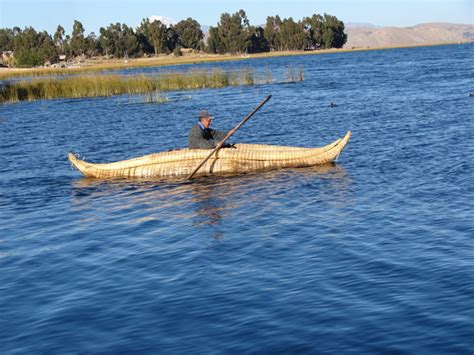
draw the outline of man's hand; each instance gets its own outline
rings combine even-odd
[[[237,148],[234,143],[230,144],[229,143],[225,143],[223,146],[223,148],[230,148],[237,149]]]

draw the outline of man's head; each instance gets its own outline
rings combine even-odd
[[[199,120],[201,123],[205,128],[209,128],[212,122],[213,117],[210,114],[207,110],[206,110],[199,112]]]

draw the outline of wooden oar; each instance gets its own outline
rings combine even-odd
[[[247,121],[271,98],[271,96],[269,95],[251,112],[236,126],[227,133],[227,134],[211,152],[194,170],[187,178],[188,180],[192,178],[195,174],[209,159],[213,154],[217,152],[234,133]]]

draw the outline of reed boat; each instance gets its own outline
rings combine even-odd
[[[351,137],[351,133],[349,130],[344,136],[325,146],[316,148],[309,148],[285,146],[252,144],[236,144],[234,148],[223,148],[214,153],[208,161],[197,171],[196,176],[237,173],[243,173],[274,169],[305,167],[324,164],[336,161]],[[179,177],[188,175],[211,153],[207,149],[180,149],[176,150],[151,154],[131,159],[109,163],[91,163],[80,159],[73,153],[68,153],[68,158],[72,165],[84,175],[88,177],[101,178],[142,178],[165,177]]]

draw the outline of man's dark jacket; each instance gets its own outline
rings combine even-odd
[[[211,149],[215,147],[221,140],[225,138],[227,132],[219,131],[214,130],[209,128],[202,129],[200,125],[196,123],[196,125],[192,127],[189,133],[188,138],[188,148],[193,149]]]

